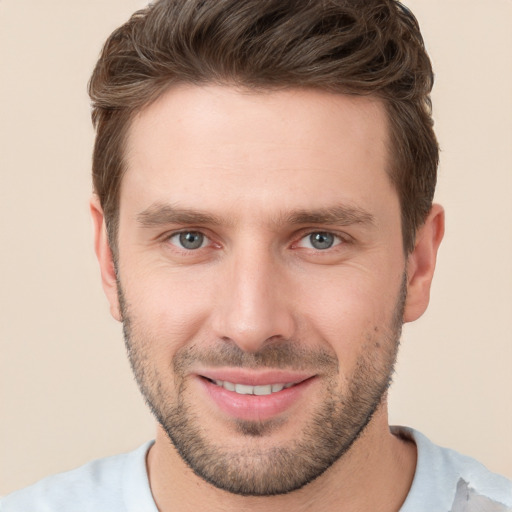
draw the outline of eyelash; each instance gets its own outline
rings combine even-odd
[[[165,237],[165,241],[168,242],[179,250],[185,253],[192,253],[197,251],[206,247],[205,242],[206,244],[209,240],[210,244],[212,239],[202,232],[203,231],[190,229],[191,230],[183,230],[176,232],[170,234]],[[186,235],[189,234],[200,235],[203,239],[200,246],[196,248],[192,249],[184,247],[172,242],[172,238],[173,239],[182,235]]]
[[[301,233],[299,239],[290,246],[293,248],[297,248],[316,251],[320,253],[325,252],[329,252],[337,247],[351,242],[351,238],[345,234],[341,234],[331,231],[317,229]],[[208,243],[212,244],[212,239],[201,230],[190,229],[188,230],[183,230],[171,233],[165,237],[165,241],[168,242],[179,250],[186,254],[190,254],[207,247]],[[312,247],[306,247],[299,245],[309,237],[311,242],[311,235],[320,235],[333,237],[333,245],[330,246],[323,249]],[[187,248],[172,242],[172,239],[188,234],[200,235],[203,239],[198,247],[194,248]],[[219,248],[221,244],[213,244]]]
[[[330,231],[311,231],[303,235],[294,245],[294,246],[317,251],[321,252],[325,252],[338,246],[345,243],[347,239],[338,234]],[[332,238],[332,245],[321,249],[317,247],[311,247],[313,244],[313,235],[316,235],[317,239],[316,242],[322,243],[322,238]],[[310,247],[305,247],[301,244],[307,241],[309,240]]]

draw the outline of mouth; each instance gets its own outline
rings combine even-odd
[[[319,379],[314,375],[307,375],[284,371],[256,373],[233,369],[227,370],[200,372],[198,381],[205,392],[206,397],[216,409],[231,418],[252,421],[260,421],[278,417],[282,414],[301,407],[306,407],[305,398],[315,387],[315,382]]]
[[[226,381],[209,379],[204,377],[209,381],[220,387],[232,392],[242,395],[248,395],[265,396],[280,392],[284,389],[287,389],[298,384],[299,382],[282,383],[258,385],[250,385]]]

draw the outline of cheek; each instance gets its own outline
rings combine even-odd
[[[197,276],[189,276],[185,273],[153,272],[138,273],[132,273],[126,283],[122,281],[123,289],[134,332],[140,333],[141,337],[152,339],[152,350],[160,353],[165,352],[173,353],[192,339],[200,337],[211,307],[213,303],[204,281]]]
[[[394,319],[400,288],[397,280],[383,281],[376,280],[376,273],[360,270],[357,274],[348,272],[336,275],[332,275],[325,279],[316,279],[314,288],[302,288],[300,294],[302,315],[305,320],[304,325],[312,331],[310,335],[321,340],[335,352],[339,360],[341,372],[348,373],[355,364],[360,354],[369,351],[378,351],[380,347],[390,340],[394,341]]]

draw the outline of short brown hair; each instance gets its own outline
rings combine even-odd
[[[435,188],[439,153],[431,116],[430,92],[433,84],[432,69],[416,19],[408,9],[396,0],[159,0],[134,14],[128,22],[113,32],[106,42],[89,83],[89,93],[92,100],[92,117],[97,133],[93,157],[93,183],[104,211],[111,245],[116,247],[120,185],[124,171],[123,154],[125,138],[133,116],[174,84],[226,84],[259,90],[294,88],[314,88],[337,93],[372,95],[383,100],[388,113],[390,132],[390,151],[389,176],[398,193],[401,205],[404,250],[413,250],[417,228],[423,224],[431,207]]]

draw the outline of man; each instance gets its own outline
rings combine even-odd
[[[123,323],[127,349],[137,382],[159,425],[156,441],[130,454],[97,461],[75,471],[52,477],[6,498],[1,510],[259,510],[506,511],[512,506],[512,485],[472,460],[435,446],[415,430],[388,427],[386,400],[403,322],[415,321],[425,311],[444,223],[443,208],[432,204],[439,155],[430,115],[431,69],[415,19],[404,7],[394,1],[162,0],[138,13],[108,39],[89,85],[97,134],[93,163],[95,195],[91,203],[97,256],[112,315]]]

